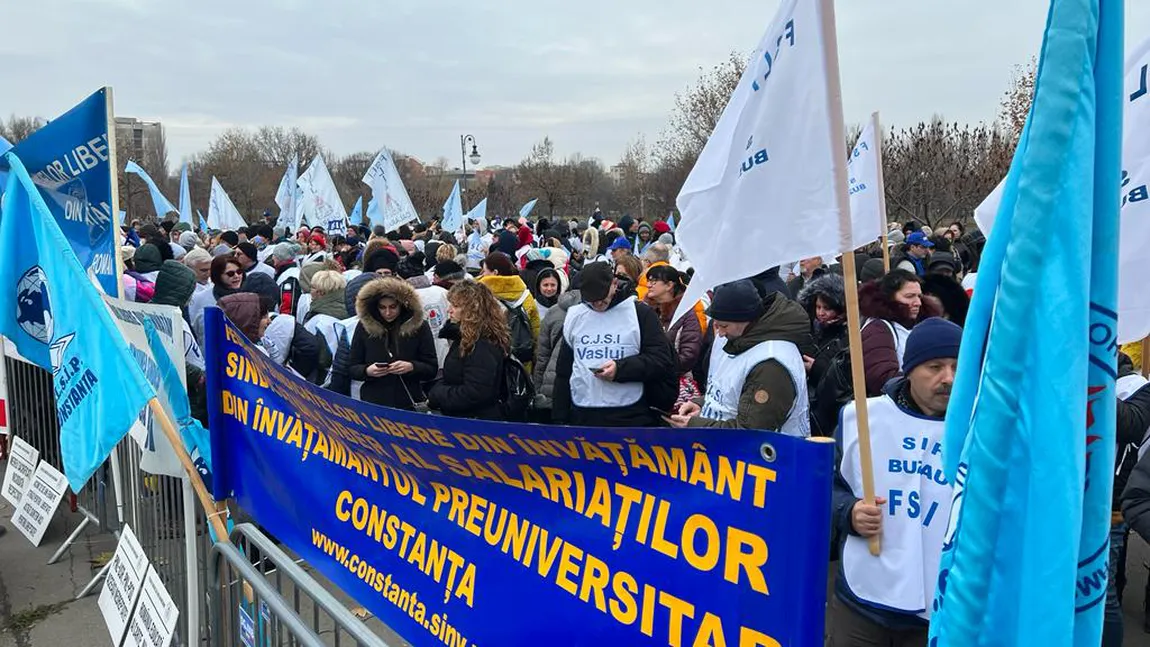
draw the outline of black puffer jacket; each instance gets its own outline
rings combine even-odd
[[[1133,480],[1133,474],[1139,467],[1143,467],[1137,457],[1138,448],[1150,426],[1150,384],[1147,384],[1127,397],[1117,402],[1116,419],[1116,467],[1112,510],[1117,511],[1121,509],[1123,493],[1129,481]],[[1119,379],[1135,374],[1132,361],[1124,353],[1120,353],[1118,361]],[[1145,522],[1150,528],[1150,517]],[[1150,509],[1150,501],[1146,505]]]
[[[425,400],[421,384],[436,377],[438,363],[431,328],[424,319],[422,306],[414,289],[405,280],[389,277],[372,281],[363,287],[356,300],[356,309],[359,319],[350,348],[348,374],[352,379],[364,381],[360,398],[367,402],[400,409],[413,410],[415,403]],[[414,370],[404,375],[367,376],[367,367],[374,363],[387,363],[396,361],[407,361],[412,363]],[[379,318],[378,303],[383,298],[394,298],[401,306],[400,316],[390,324]]]
[[[505,353],[498,346],[484,339],[478,340],[470,353],[463,355],[460,348],[460,330],[455,322],[448,322],[440,331],[440,338],[451,340],[451,346],[444,360],[443,377],[430,388],[428,396],[429,407],[451,417],[498,421],[502,419],[498,401]]]
[[[340,334],[338,340],[337,349],[333,358],[330,381],[327,388],[334,392],[350,396],[352,379],[349,374],[350,362],[350,337]],[[354,314],[356,310],[356,300],[360,291],[371,281],[381,277],[373,273],[364,273],[349,282],[345,290],[345,306],[348,313]],[[353,334],[354,329],[350,329]]]

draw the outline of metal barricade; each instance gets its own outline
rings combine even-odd
[[[26,441],[40,452],[40,459],[58,470],[63,471],[60,437],[51,372],[20,359],[5,354],[4,358],[9,405],[10,432]],[[84,516],[79,525],[49,560],[49,565],[58,562],[91,522],[110,532],[118,532],[119,524],[107,501],[114,498],[108,494],[116,486],[108,463],[98,469],[84,489],[69,498],[71,510]]]
[[[211,634],[208,638],[209,645],[221,647],[240,645],[278,646],[286,644],[307,647],[322,647],[324,644],[316,633],[306,626],[259,570],[254,567],[236,545],[220,543],[213,546],[208,566],[212,602],[210,606]]]
[[[373,631],[350,611],[331,593],[253,524],[237,524],[230,535],[235,546],[261,576],[283,600],[289,601],[291,611],[308,625],[310,630],[324,637],[325,643],[331,645],[355,645],[367,647],[388,647],[389,643]],[[212,604],[213,628],[222,626],[214,619],[221,613],[238,614],[233,603],[231,610],[221,609],[219,604]],[[208,589],[215,595],[227,590],[217,579]],[[273,642],[257,642],[258,645],[293,645],[307,643]]]

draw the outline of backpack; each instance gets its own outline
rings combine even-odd
[[[302,376],[310,382],[321,385],[326,381],[329,370],[332,364],[332,356],[325,339],[308,331],[304,326],[296,322],[293,336],[287,358],[287,363]]]
[[[503,360],[502,376],[499,386],[499,406],[504,420],[510,422],[526,422],[531,404],[535,396],[535,389],[530,375],[521,361],[513,355],[509,355]]]
[[[522,305],[529,293],[527,291],[516,301],[510,303],[500,300],[507,311],[507,320],[510,332],[510,345],[511,355],[524,364],[534,361],[535,339],[532,332],[529,319]]]
[[[301,286],[298,278],[294,277],[289,277],[280,284],[280,302],[278,310],[279,314],[290,315],[295,317],[301,293]]]

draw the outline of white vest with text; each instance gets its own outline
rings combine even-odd
[[[888,500],[882,507],[881,556],[870,555],[867,539],[849,534],[843,547],[842,562],[847,585],[856,597],[876,607],[929,618],[935,590],[942,547],[950,516],[953,491],[942,470],[942,445],[945,422],[915,415],[902,410],[888,395],[867,399],[876,496]],[[843,455],[839,472],[859,499],[863,496],[855,403],[843,407],[841,428]]]
[[[898,363],[901,371],[904,356],[906,343],[911,331],[900,324],[883,319],[869,318],[861,325],[860,332],[873,322],[877,322],[886,326],[891,333],[895,347]]]
[[[746,378],[754,367],[767,360],[776,360],[787,370],[795,390],[795,399],[787,419],[778,431],[784,434],[799,437],[810,437],[809,406],[805,367],[801,354],[794,343],[780,340],[764,341],[738,355],[730,355],[722,350],[722,340],[717,339],[712,351],[704,403],[700,416],[714,420],[731,420],[737,417],[740,398]]]
[[[573,405],[583,408],[610,408],[628,406],[637,403],[643,395],[644,385],[637,382],[621,383],[604,380],[595,376],[591,369],[601,367],[609,360],[619,360],[640,354],[641,336],[634,296],[603,312],[598,312],[581,303],[570,308],[563,324],[563,337],[573,353],[573,362],[570,388]]]

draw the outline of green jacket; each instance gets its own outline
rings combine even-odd
[[[795,402],[796,388],[786,368],[776,360],[769,359],[754,366],[746,378],[740,397],[738,413],[735,419],[723,421],[704,418],[700,416],[692,418],[688,424],[692,427],[748,428],[753,429],[779,429],[786,420]],[[721,352],[738,355],[765,341],[776,340],[794,342],[801,354],[812,354],[813,344],[810,332],[810,318],[799,304],[776,293],[772,293],[763,300],[765,313],[754,321],[740,338],[726,340]],[[716,345],[722,340],[716,338]]]

